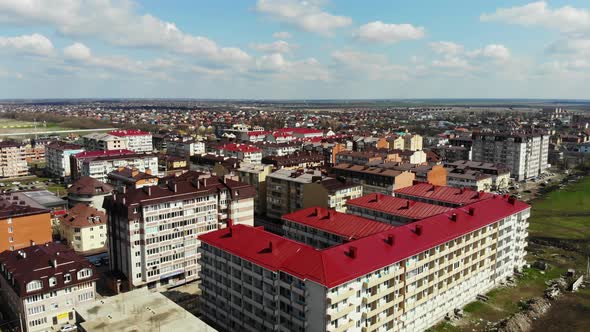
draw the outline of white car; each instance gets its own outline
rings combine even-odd
[[[77,327],[68,323],[69,324],[66,324],[60,328],[60,332],[70,332],[77,331]]]

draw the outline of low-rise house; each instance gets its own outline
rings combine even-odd
[[[98,277],[93,265],[86,259],[60,243],[49,242],[44,244],[38,244],[15,251],[5,251],[0,254],[0,286],[3,305],[9,315],[8,320],[20,320],[24,330],[28,332],[45,331],[59,331],[62,326],[75,323],[75,315],[74,308],[86,303],[94,301],[96,296],[95,284]]]
[[[81,203],[79,203],[69,210],[65,214],[60,216],[60,234],[65,243],[77,252],[87,255],[102,252],[106,252],[107,230],[107,219],[105,213],[91,206]]]
[[[123,191],[123,187],[128,187],[141,188],[145,186],[150,186],[158,184],[158,177],[151,174],[151,170],[147,170],[146,172],[141,172],[135,168],[123,167],[108,173],[108,183],[114,187],[118,192]]]

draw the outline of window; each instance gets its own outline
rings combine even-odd
[[[67,283],[71,282],[71,275],[68,273],[69,274],[65,274],[64,277],[64,282]]]
[[[93,272],[91,269],[86,268],[79,271],[78,270],[77,277],[79,279],[84,279],[89,277],[92,276]]]
[[[10,237],[8,238],[10,243],[14,242],[14,241],[13,237]]]
[[[26,287],[28,293],[29,292],[37,290],[42,289],[43,285],[42,281],[40,280],[35,280],[30,282],[29,282]]]
[[[10,226],[8,228],[8,233],[13,233],[13,228],[14,227]]]
[[[50,277],[49,280],[49,286],[52,287],[56,286],[57,284],[57,279],[54,277]]]

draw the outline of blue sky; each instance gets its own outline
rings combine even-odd
[[[176,0],[0,0],[0,98],[82,98],[89,97],[285,99],[360,98],[565,98],[588,99],[588,84],[590,80],[590,3],[586,0],[555,1],[461,0],[436,1],[356,0],[218,0],[212,1]]]

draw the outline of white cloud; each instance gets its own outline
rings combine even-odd
[[[25,35],[13,37],[0,37],[0,50],[5,49],[9,51],[13,51],[19,53],[33,55],[48,56],[54,53],[54,47],[52,43],[49,39],[42,35],[36,33],[31,35]]]
[[[273,77],[278,79],[287,80],[323,81],[327,81],[331,80],[331,76],[328,70],[324,68],[322,64],[315,58],[309,58],[304,60],[292,61],[285,59],[283,55],[279,53],[275,53],[263,56],[256,60],[256,67],[258,72],[264,74],[269,74]]]
[[[434,42],[430,43],[430,46],[433,51],[438,54],[449,55],[454,55],[462,53],[464,50],[464,46],[453,42],[445,41],[440,41],[438,42]]]
[[[332,34],[333,30],[349,26],[352,22],[351,17],[333,15],[322,10],[319,1],[277,0],[257,0],[256,10],[280,21],[286,22],[306,31],[326,35]]]
[[[292,36],[289,32],[281,31],[279,32],[277,32],[273,33],[272,37],[279,39],[288,39],[292,38]]]
[[[50,1],[32,0],[2,0],[0,4],[0,21],[23,24],[43,24],[53,26],[62,34],[71,37],[93,36],[115,45],[130,47],[161,48],[175,52],[204,57],[211,61],[229,64],[246,62],[252,60],[246,52],[237,48],[220,47],[213,41],[205,37],[188,34],[182,31],[172,22],[167,22],[148,14],[136,14],[136,4],[130,0],[115,1],[111,0],[89,0],[84,2],[76,0],[54,0]]]
[[[552,43],[548,46],[546,50],[549,54],[570,56],[577,57],[585,56],[590,57],[590,39],[566,38]]]
[[[63,52],[65,57],[70,59],[77,60],[85,60],[91,58],[91,52],[89,48],[83,44],[81,43],[75,43],[65,48],[64,48]]]
[[[416,27],[410,24],[387,24],[380,21],[374,21],[361,26],[354,35],[361,40],[370,42],[393,43],[405,40],[414,40],[423,38],[425,34],[425,29],[422,27]]]
[[[550,8],[546,1],[537,1],[521,6],[517,6],[509,8],[501,8],[490,14],[481,14],[480,20],[486,22],[495,21],[526,26],[540,26],[565,32],[582,31],[590,31],[590,10],[586,9],[577,8],[570,6],[565,6],[558,8]]]
[[[508,48],[503,45],[494,44],[490,44],[483,48],[472,51],[468,53],[468,56],[475,57],[487,58],[498,61],[507,61],[510,57],[510,52]]]
[[[346,71],[345,75],[349,78],[350,76],[357,77],[361,76],[366,77],[370,80],[394,80],[407,79],[408,75],[408,71],[406,67],[394,64],[384,55],[361,52],[353,50],[340,50],[332,52],[331,55],[334,61]]]
[[[294,46],[285,41],[281,40],[279,40],[274,42],[266,44],[263,43],[253,44],[250,45],[251,48],[261,52],[274,53],[288,53],[292,51],[294,47]]]

